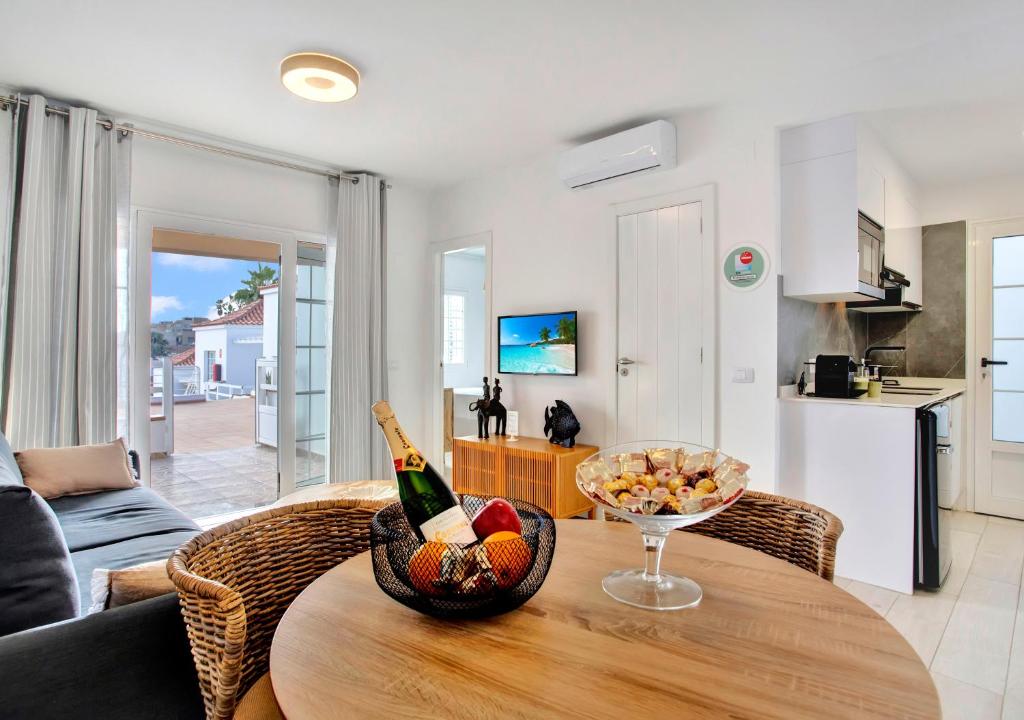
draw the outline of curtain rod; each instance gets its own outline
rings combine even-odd
[[[337,180],[344,179],[354,183],[360,182],[358,176],[339,172],[333,172],[295,163],[270,158],[186,139],[129,126],[116,124],[109,120],[96,119],[97,124],[109,130],[117,131],[125,135],[129,133],[194,149],[202,150],[232,157],[318,175]],[[17,96],[0,96],[0,111],[16,104],[29,105],[28,99]],[[70,114],[67,109],[46,105],[46,112],[66,117]]]

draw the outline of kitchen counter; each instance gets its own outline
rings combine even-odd
[[[900,382],[899,388],[888,386],[883,387],[882,397],[870,399],[866,394],[856,398],[824,398],[797,395],[795,386],[785,386],[780,389],[779,401],[807,403],[846,404],[868,407],[918,408],[956,396],[965,392],[967,382],[963,379],[904,377],[889,378]],[[916,387],[941,388],[937,393],[930,395],[912,395],[887,392],[896,389],[912,389]],[[813,392],[813,385],[808,389]]]
[[[780,445],[778,493],[815,504],[839,516],[845,528],[838,545],[835,571],[838,575],[908,594],[914,591],[917,408],[959,396],[965,389],[965,380],[918,378],[899,378],[902,387],[938,387],[943,389],[929,396],[884,394],[879,398],[832,399],[796,396],[794,387],[782,389],[792,394],[779,400]]]

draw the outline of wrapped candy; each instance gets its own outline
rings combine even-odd
[[[615,480],[616,476],[602,457],[596,460],[583,462],[577,467],[577,471],[584,480],[600,483],[610,482]]]
[[[647,473],[647,458],[645,453],[627,453],[617,456],[621,467],[622,474],[631,473],[642,475]]]
[[[676,452],[670,449],[647,449],[646,454],[647,458],[656,471],[662,469],[675,470]]]

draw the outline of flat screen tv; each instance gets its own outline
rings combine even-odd
[[[509,316],[498,317],[498,372],[504,374],[549,375],[577,375],[577,311]]]

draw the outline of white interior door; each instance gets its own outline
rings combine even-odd
[[[975,359],[972,372],[976,373],[975,465],[976,509],[981,512],[1024,519],[1024,218],[1014,221],[980,224],[976,229]]]
[[[618,216],[618,322],[616,442],[650,439],[674,440],[703,444],[714,442],[702,429],[703,382],[702,371],[702,323],[704,304],[712,301],[704,286],[701,205],[700,201]]]

